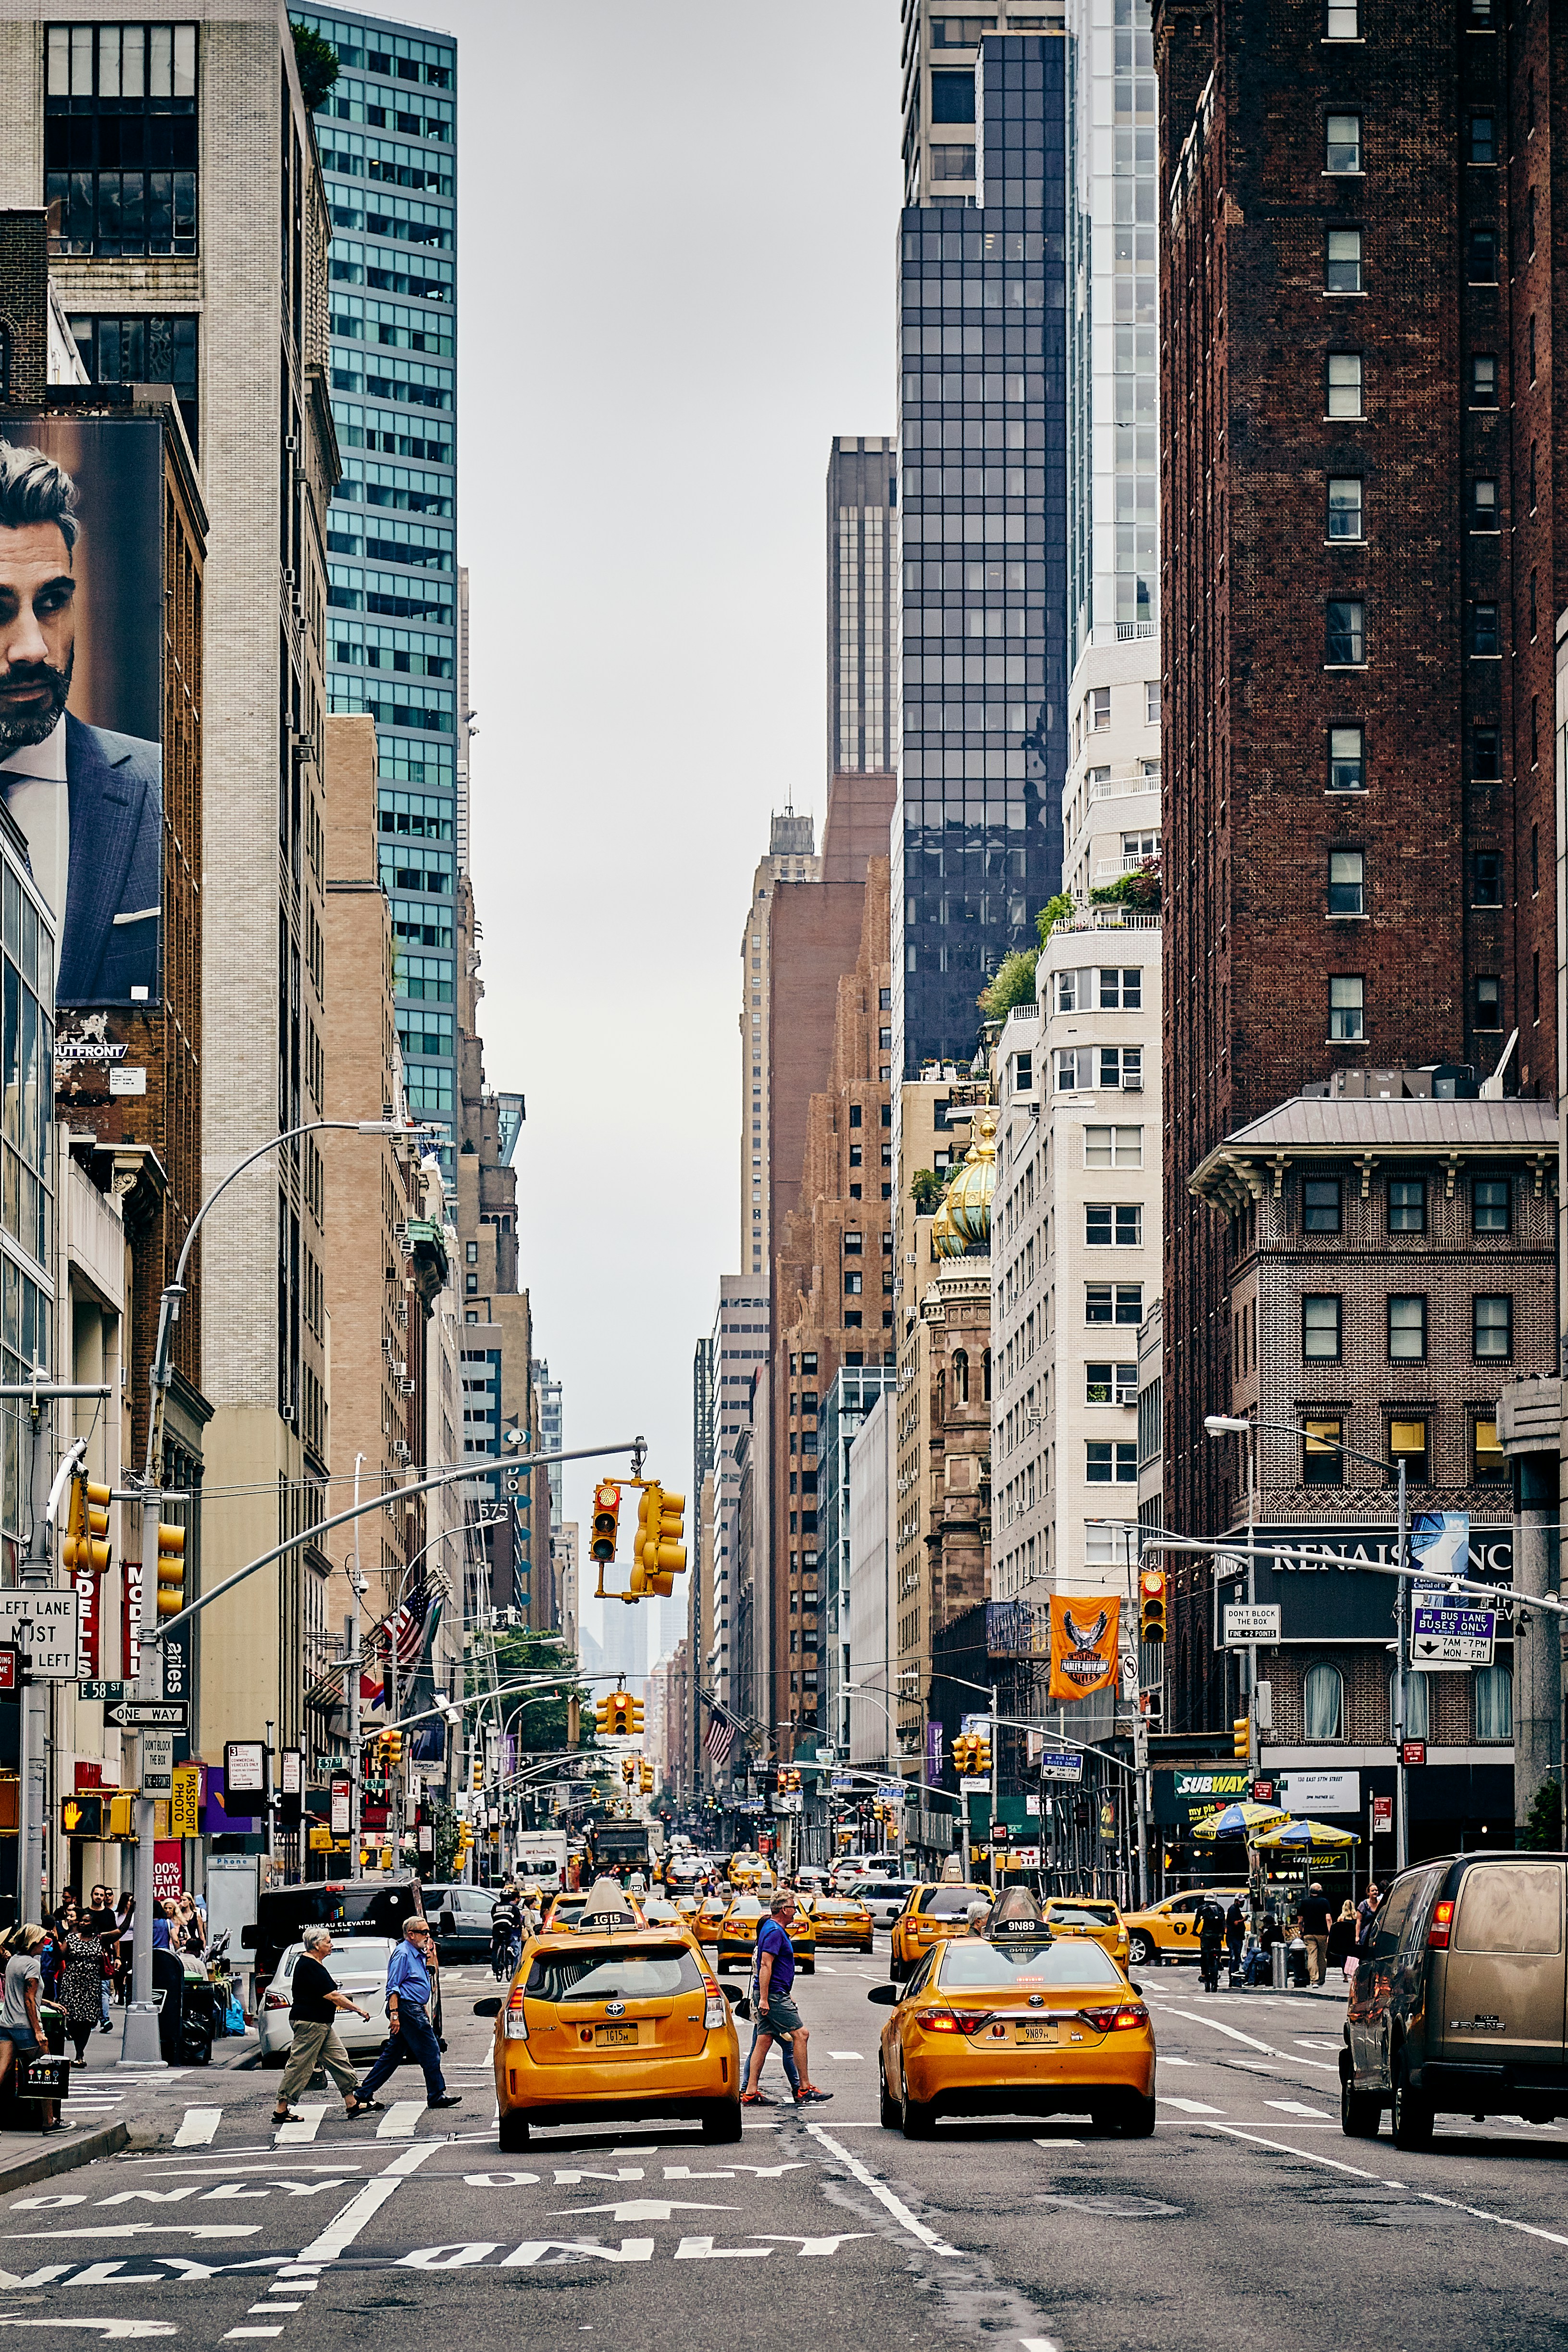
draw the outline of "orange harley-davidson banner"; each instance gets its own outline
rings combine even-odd
[[[1120,1596],[1053,1595],[1050,1599],[1050,1665],[1049,1697],[1053,1700],[1077,1700],[1116,1685],[1119,1669]]]

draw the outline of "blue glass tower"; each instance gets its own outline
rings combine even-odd
[[[378,728],[380,868],[398,942],[397,1014],[411,1111],[455,1131],[457,1107],[455,926],[458,842],[458,580],[456,553],[456,42],[449,37],[374,16],[295,12],[292,21],[316,33],[337,51],[341,75],[315,117],[333,230],[330,258],[331,405],[344,473],[329,515],[328,681],[331,710],[373,714]],[[441,1153],[450,1181],[451,1147]]]
[[[1052,34],[985,35],[973,70],[976,201],[906,208],[900,227],[901,749],[893,854],[904,863],[892,892],[895,1052],[902,1076],[916,1076],[925,1060],[973,1055],[978,1026],[977,994],[1009,948],[1035,945],[1034,914],[1059,887],[1062,856],[1061,793],[1067,761],[1065,41]]]

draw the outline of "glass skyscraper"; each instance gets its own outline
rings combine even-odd
[[[329,514],[328,682],[332,712],[369,712],[378,722],[380,869],[397,943],[397,1017],[411,1112],[455,1132],[457,1111],[455,922],[458,861],[458,575],[456,553],[456,42],[449,37],[378,17],[297,12],[292,19],[332,45],[341,73],[315,118],[333,230],[330,261],[331,408],[344,470]],[[441,1154],[448,1182],[454,1174],[450,1144]]]
[[[900,216],[901,749],[893,854],[904,863],[892,892],[895,1060],[906,1078],[931,1059],[973,1055],[979,1022],[975,996],[1009,949],[1035,944],[1034,915],[1059,885],[1067,743],[1065,40],[1055,32],[984,35],[973,70],[977,202],[910,207]],[[943,95],[948,121],[963,93]]]

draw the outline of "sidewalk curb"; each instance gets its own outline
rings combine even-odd
[[[132,2130],[124,2121],[117,2121],[67,2138],[58,2138],[42,2145],[36,2154],[23,2155],[15,2162],[0,2161],[0,2195],[118,2153],[131,2142]]]

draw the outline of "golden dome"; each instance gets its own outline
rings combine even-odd
[[[956,1257],[963,1255],[966,1244],[954,1223],[948,1196],[944,1196],[932,1217],[931,1240],[933,1255],[940,1257]]]
[[[989,1245],[992,1202],[996,1180],[995,1111],[987,1108],[977,1114],[973,1141],[947,1193],[945,1202],[958,1243],[955,1255],[970,1245]]]

